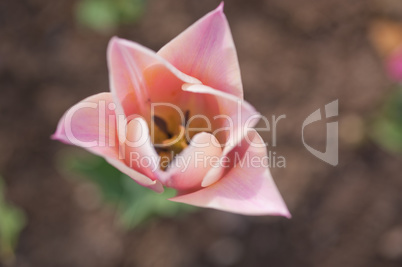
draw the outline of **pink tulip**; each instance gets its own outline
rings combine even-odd
[[[391,54],[388,58],[386,62],[386,66],[389,76],[394,80],[398,82],[402,82],[402,48],[399,49]]]
[[[111,93],[102,93],[86,98],[68,110],[60,121],[53,138],[71,144],[83,147],[93,153],[103,157],[111,164],[141,185],[159,192],[164,191],[164,186],[176,189],[177,195],[169,200],[197,206],[217,209],[247,215],[279,215],[290,217],[290,214],[266,166],[252,166],[246,162],[239,165],[240,160],[252,158],[263,159],[267,157],[265,144],[257,132],[252,128],[256,123],[260,115],[252,106],[243,100],[243,92],[237,56],[228,23],[224,14],[222,5],[202,18],[191,26],[156,53],[136,43],[114,37],[109,43],[108,52],[108,61]]]

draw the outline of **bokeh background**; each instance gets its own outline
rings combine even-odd
[[[286,118],[277,123],[277,147],[269,146],[269,150],[286,159],[286,168],[272,168],[272,174],[292,214],[292,219],[273,217],[248,217],[204,209],[190,210],[178,208],[155,201],[145,193],[125,192],[125,199],[104,181],[116,180],[116,174],[80,149],[69,147],[50,139],[62,114],[72,105],[89,95],[108,90],[108,75],[106,63],[106,49],[109,39],[115,35],[138,42],[156,51],[192,23],[218,5],[220,1],[208,0],[81,0],[26,0],[4,1],[0,2],[0,167],[0,266],[43,267],[75,266],[82,267],[137,266],[141,267],[262,266],[316,266],[333,267],[402,266],[402,125],[402,94],[397,78],[391,79],[384,65],[392,50],[386,45],[397,44],[402,32],[398,25],[402,17],[402,2],[398,0],[373,0],[361,1],[339,0],[229,0],[225,2],[225,12],[230,23],[240,62],[246,99],[268,118],[285,114]],[[339,99],[339,165],[334,167],[316,158],[306,150],[301,140],[301,129],[304,119],[315,110],[336,99]],[[306,142],[317,149],[325,150],[326,120],[306,127]],[[130,214],[128,222],[121,224],[121,202]],[[264,131],[263,138],[270,143],[272,135]],[[123,181],[118,190],[125,190],[131,186]]]

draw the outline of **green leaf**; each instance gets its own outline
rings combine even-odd
[[[3,181],[0,176],[0,261],[6,264],[11,263],[14,259],[14,252],[21,232],[24,227],[26,222],[24,213],[18,208],[10,204],[6,203],[4,198],[5,186]]]
[[[402,87],[398,87],[387,99],[379,114],[375,119],[372,125],[371,135],[375,141],[385,149],[392,152],[401,153],[402,151]]]
[[[103,32],[108,31],[118,26],[119,20],[118,15],[115,6],[111,1],[99,0],[86,0],[78,2],[76,12],[77,19],[79,23],[93,29],[97,31]]]
[[[70,168],[75,172],[82,174],[84,178],[94,183],[102,193],[105,202],[112,204],[118,212],[121,224],[127,228],[131,228],[148,221],[160,217],[174,217],[196,210],[196,208],[188,205],[169,201],[167,199],[175,195],[175,190],[168,188],[161,195],[149,189],[141,186],[134,181],[129,176],[123,174],[109,164],[102,158],[91,155],[81,156],[82,157],[75,156],[65,157],[63,166]]]
[[[145,0],[83,0],[78,2],[76,8],[76,19],[80,24],[99,32],[107,32],[114,29],[123,23],[127,23],[134,22],[140,18],[144,11],[145,7]]]

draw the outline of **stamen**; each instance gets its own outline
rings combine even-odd
[[[168,127],[166,121],[164,119],[157,116],[153,116],[152,118],[158,128],[164,133],[169,137],[167,138],[172,138],[172,134],[168,131]]]
[[[177,128],[167,127],[170,126],[167,121],[161,117],[155,116],[152,117],[153,121],[160,132],[153,135],[159,140],[154,143],[156,151],[161,158],[160,167],[164,171],[166,169],[175,156],[182,152],[189,144],[189,140],[187,140],[187,126],[190,116],[190,112],[191,111],[187,110],[181,125],[177,125]],[[169,131],[170,128],[173,132]]]
[[[171,138],[164,140],[160,145],[159,143],[156,149],[163,162],[161,162],[160,166],[162,170],[165,170],[168,165],[173,159],[176,155],[177,155],[184,149],[188,146],[188,144],[186,140],[185,128],[181,125],[179,127],[179,133]]]
[[[187,127],[187,124],[189,120],[190,116],[188,115],[190,115],[190,111],[188,109],[185,113],[185,120],[183,124],[184,127]]]

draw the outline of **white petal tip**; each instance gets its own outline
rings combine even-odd
[[[222,1],[216,9],[216,11],[222,12],[223,14],[224,8],[224,2]]]
[[[139,184],[150,189],[156,192],[157,193],[162,193],[164,192],[164,188],[162,184],[159,181],[155,180],[146,184]]]
[[[292,217],[292,216],[288,210],[286,208],[286,211],[284,211],[278,214],[280,216],[282,216],[288,219],[291,219]]]
[[[60,139],[56,133],[50,136],[51,141],[52,140],[60,140]]]

